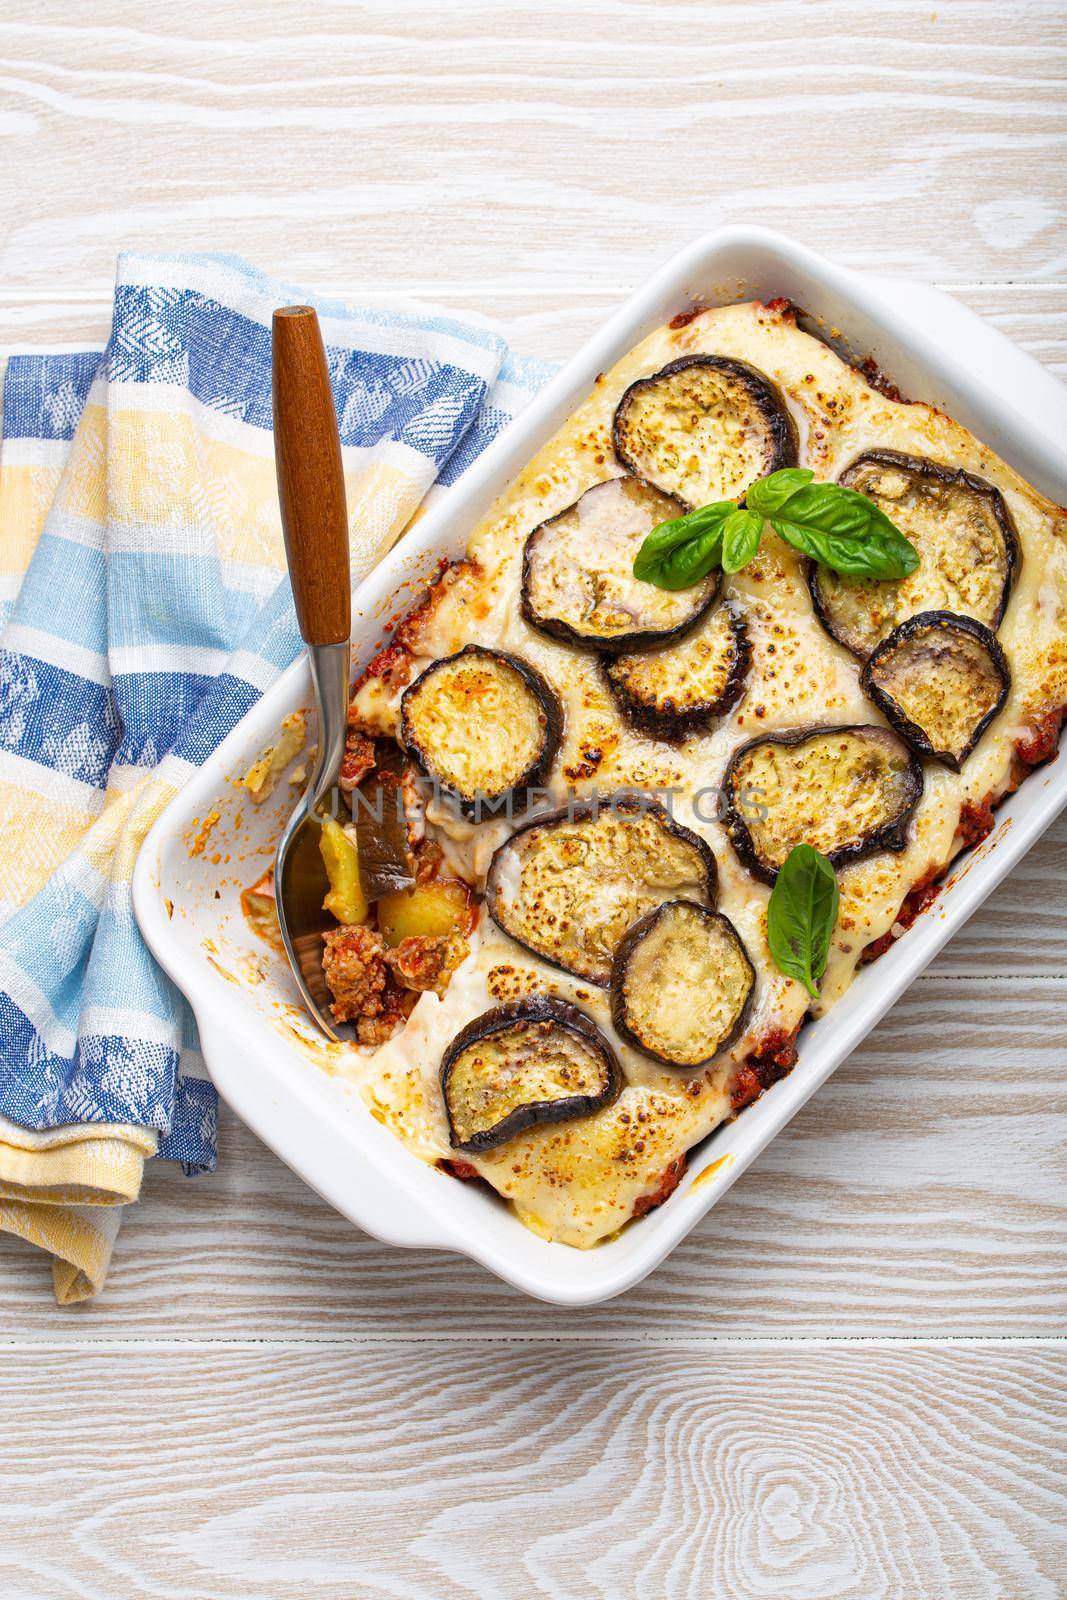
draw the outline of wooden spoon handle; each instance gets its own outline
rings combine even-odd
[[[273,403],[275,454],[281,516],[290,576],[301,634],[309,646],[348,642],[351,629],[351,610],[348,524],[339,433],[317,313],[308,306],[290,306],[274,311],[272,336]]]

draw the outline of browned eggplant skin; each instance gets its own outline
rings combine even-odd
[[[877,706],[891,726],[919,756],[939,762],[957,773],[1004,706],[1011,686],[1011,675],[1009,663],[996,635],[982,623],[972,618],[945,611],[932,611],[916,614],[904,621],[875,648],[860,674],[860,683],[864,693]],[[1001,691],[996,703],[975,726],[968,744],[960,756],[936,749],[922,728],[905,715],[897,703],[874,679],[879,667],[905,640],[935,629],[959,631],[977,639],[987,651],[1001,680]]]
[[[693,367],[701,366],[728,373],[740,382],[767,423],[772,445],[772,458],[766,467],[764,476],[785,467],[796,466],[798,459],[798,440],[795,424],[776,385],[764,374],[747,363],[732,358],[703,355],[679,357],[652,374],[637,380],[628,387],[615,410],[612,427],[612,445],[619,463],[636,476],[640,475],[622,440],[621,422],[630,401],[635,394],[657,382]]]
[[[539,996],[494,1007],[472,1020],[450,1041],[441,1060],[440,1081],[452,1149],[480,1153],[504,1144],[535,1125],[566,1121],[592,1115],[611,1104],[621,1091],[623,1080],[618,1060],[608,1040],[584,1012],[565,1001],[546,996]],[[533,1102],[518,1108],[499,1123],[464,1142],[457,1142],[451,1116],[448,1093],[450,1072],[456,1060],[469,1046],[521,1022],[541,1023],[549,1021],[578,1035],[604,1062],[607,1080],[605,1091],[600,1096],[572,1096],[565,1100]]]
[[[372,902],[387,894],[411,887],[415,881],[402,785],[404,762],[403,752],[383,740],[376,750],[377,766],[364,784],[356,786],[349,800],[356,829],[360,881],[365,898]]]
[[[706,732],[737,704],[743,694],[751,663],[752,652],[743,613],[729,602],[730,626],[736,649],[736,657],[723,693],[713,702],[677,710],[668,702],[660,709],[636,700],[628,691],[622,674],[613,657],[604,657],[601,665],[618,710],[636,730],[646,737],[668,743],[677,744],[694,735]]]
[[[496,878],[504,853],[524,834],[538,827],[550,826],[558,822],[587,821],[593,818],[594,807],[589,801],[560,807],[550,812],[538,814],[520,824],[495,851],[487,872],[484,895],[486,908],[502,931],[518,945],[556,969],[570,973],[570,969],[521,939],[496,918]],[[660,802],[646,798],[632,801],[624,797],[614,801],[614,810],[655,815],[667,830],[690,845],[698,852],[705,869],[706,890],[709,901],[714,902],[717,894],[717,865],[711,848],[698,834],[672,819]],[[570,974],[602,988],[608,985],[580,974]]]
[[[456,802],[465,817],[477,818],[480,804],[491,805],[502,801],[507,794],[542,786],[554,763],[563,737],[564,715],[562,704],[556,691],[533,665],[512,654],[471,644],[460,651],[433,663],[405,690],[401,699],[400,742],[420,770]],[[409,697],[435,671],[458,660],[472,657],[504,663],[520,677],[536,699],[545,718],[545,728],[540,753],[512,785],[493,794],[486,793],[477,800],[465,796],[442,779],[418,745],[406,714]]]
[[[855,458],[839,475],[838,481],[846,487],[859,469],[871,463],[888,467],[893,467],[949,485],[961,485],[988,499],[1004,539],[1006,566],[1001,600],[993,626],[1000,627],[1022,562],[1021,544],[1013,520],[1001,493],[995,486],[966,470],[949,468],[931,460],[888,449],[872,449]],[[852,654],[857,654],[835,631],[822,603],[818,585],[818,564],[809,559],[806,564],[806,576],[814,610],[821,625],[827,634]]]
[[[579,502],[575,501],[533,528],[524,542],[520,591],[520,611],[525,621],[534,630],[587,651],[607,656],[654,649],[682,638],[697,625],[715,603],[721,590],[722,572],[705,597],[680,624],[670,629],[646,630],[620,635],[610,640],[595,639],[583,634],[559,618],[542,616],[532,605],[530,597],[532,570],[538,536],[561,518],[569,514]],[[679,498],[656,489],[664,499],[675,501],[680,518],[690,509]],[[655,489],[636,473],[628,473],[630,477],[649,488]],[[602,486],[594,483],[579,499]]]
[[[765,864],[759,856],[746,823],[735,803],[732,780],[735,770],[747,753],[755,747],[771,743],[789,747],[823,734],[842,734],[868,732],[870,728],[863,724],[829,725],[802,728],[788,733],[765,735],[747,742],[735,750],[727,765],[723,780],[723,818],[725,827],[736,854],[746,868],[759,880],[773,886],[779,871]],[[828,854],[827,858],[835,869],[883,851],[899,853],[905,850],[907,830],[924,790],[922,770],[918,761],[909,750],[908,802],[897,816],[865,838]]]
[[[750,957],[732,922],[723,913],[690,902],[706,920],[717,922],[728,930],[748,966],[750,977],[748,994],[732,1029],[720,1041],[714,1054],[689,1063],[680,1063],[654,1050],[632,1029],[627,1021],[624,990],[626,969],[630,959],[642,941],[657,923],[677,902],[666,902],[645,914],[634,923],[621,940],[613,957],[611,983],[611,1005],[612,1023],[620,1038],[650,1059],[679,1071],[701,1067],[735,1043],[742,1033],[750,1016],[755,992],[756,972]],[[694,996],[694,1003],[699,1005],[699,996]]]

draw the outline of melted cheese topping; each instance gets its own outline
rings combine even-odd
[[[572,633],[594,645],[632,636],[665,634],[692,618],[714,591],[714,578],[690,590],[668,591],[638,581],[632,567],[646,535],[659,525],[684,514],[684,507],[648,486],[626,477],[602,485],[539,529],[527,548],[527,597],[534,616],[547,625],[562,624]]]
[[[400,1036],[350,1064],[375,1112],[407,1145],[429,1161],[451,1154],[439,1083],[441,1053],[460,1027],[491,1006],[533,992],[559,995],[584,1009],[614,1044],[627,1082],[615,1104],[585,1120],[532,1130],[499,1149],[469,1159],[528,1225],[548,1238],[587,1247],[612,1234],[633,1215],[635,1203],[655,1190],[663,1170],[729,1115],[733,1068],[769,1033],[792,1030],[810,1008],[805,990],[776,969],[765,941],[768,888],[755,880],[736,857],[718,817],[717,792],[732,751],[759,735],[807,726],[882,722],[859,687],[859,663],[827,635],[814,616],[801,560],[767,529],[757,559],[725,582],[724,593],[745,615],[753,658],[744,696],[715,728],[676,747],[648,739],[621,720],[595,656],[533,631],[522,618],[519,601],[523,543],[530,530],[618,471],[611,443],[612,414],[627,385],[687,353],[721,354],[749,362],[779,386],[797,428],[801,463],[831,481],[864,450],[890,448],[972,471],[999,487],[1017,526],[1023,565],[998,636],[1014,674],[1007,704],[958,774],[926,762],[925,788],[901,854],[880,853],[840,870],[841,909],[815,1014],[826,1012],[847,989],[865,946],[891,929],[908,888],[952,859],[962,806],[1004,793],[1011,783],[1014,743],[1037,717],[1067,702],[1067,514],[1048,503],[962,427],[926,404],[900,404],[884,397],[821,343],[795,328],[790,315],[749,303],[703,312],[682,328],[659,328],[598,381],[593,393],[507,490],[470,538],[472,563],[428,614],[414,641],[416,671],[471,642],[514,653],[535,665],[560,694],[567,718],[563,743],[548,784],[555,797],[630,786],[673,791],[674,816],[706,838],[719,864],[718,906],[733,922],[758,972],[754,1001],[741,1038],[706,1069],[689,1072],[659,1067],[621,1042],[611,1026],[607,993],[557,971],[516,946],[484,913],[470,955],[443,996],[423,995]],[[430,809],[427,816],[451,863],[481,887],[492,850],[510,830],[502,820],[471,826]],[[394,733],[401,688],[373,679],[359,692],[358,710],[370,726]]]
[[[438,668],[414,687],[405,702],[406,732],[409,748],[413,742],[428,768],[465,797],[480,789],[494,795],[517,783],[537,760],[545,735],[545,713],[533,689],[516,670],[501,660],[490,660],[474,655]]]
[[[729,775],[731,795],[759,861],[772,873],[780,869],[795,846],[807,842],[829,858],[844,850],[860,850],[901,820],[911,808],[915,794],[914,764],[905,745],[895,736],[867,728],[817,733],[794,744],[767,740],[740,754]]]

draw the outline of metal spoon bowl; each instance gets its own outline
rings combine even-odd
[[[345,746],[349,684],[349,647],[345,645],[308,646],[318,723],[318,748],[310,781],[280,837],[275,862],[275,890],[282,940],[302,996],[316,1022],[331,1039],[354,1039],[354,1029],[333,1019],[322,965],[323,933],[336,925],[322,907],[329,885],[320,848],[321,816],[337,816],[344,804],[336,780]]]

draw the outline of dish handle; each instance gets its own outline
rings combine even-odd
[[[271,1065],[269,1053],[254,1046],[254,1032],[236,1028],[202,1007],[195,1008],[204,1060],[218,1092],[240,1119],[289,1167],[334,1208],[376,1238],[399,1247],[454,1250],[462,1248],[434,1207],[401,1180],[397,1170],[394,1136],[373,1124],[371,1130],[390,1142],[388,1152],[379,1161],[373,1149],[373,1139],[361,1138],[358,1149],[345,1127],[348,1115],[365,1115],[362,1104],[324,1115],[320,1096],[294,1080],[293,1063],[288,1059],[281,1071]],[[357,1204],[353,1205],[352,1168],[357,1164],[363,1169]],[[419,1170],[419,1177],[437,1177]]]

